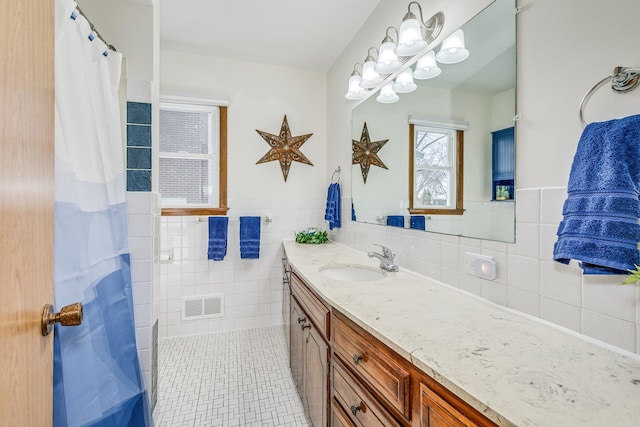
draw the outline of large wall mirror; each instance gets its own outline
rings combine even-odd
[[[387,169],[372,164],[364,181],[359,163],[352,166],[352,192],[355,221],[361,222],[420,229],[432,232],[507,242],[515,242],[514,146],[516,103],[516,31],[514,0],[496,0],[462,27],[466,48],[471,53],[466,60],[453,64],[437,64],[442,71],[436,78],[415,80],[418,87],[414,92],[399,94],[399,101],[389,104],[379,103],[373,95],[355,108],[352,115],[352,140],[360,141],[366,123],[370,142],[389,140],[378,150],[377,155]],[[462,154],[459,159],[451,158],[463,171],[460,185],[450,187],[460,192],[462,209],[438,211],[438,204],[447,205],[445,199],[456,195],[438,195],[421,187],[414,187],[422,176],[410,175],[410,164],[416,165],[416,156],[432,155],[434,145],[424,143],[416,147],[415,127],[432,129],[431,135],[462,135]],[[412,203],[433,205],[419,218],[410,213],[410,193],[414,193]],[[439,52],[440,45],[433,50]]]

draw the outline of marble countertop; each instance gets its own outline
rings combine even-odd
[[[327,278],[318,272],[322,266],[348,264],[378,268],[379,262],[362,253],[338,244],[306,245],[284,240],[283,245],[292,268],[328,303],[499,425],[508,426],[640,426],[640,357],[611,348],[560,328],[491,303],[431,279],[400,270],[396,273],[387,273],[383,279],[369,282],[344,282]]]

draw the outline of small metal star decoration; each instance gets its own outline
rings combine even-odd
[[[258,164],[278,160],[286,183],[291,163],[295,161],[313,166],[313,163],[300,151],[300,147],[314,134],[309,134],[292,137],[290,129],[285,114],[279,135],[272,134],[255,129],[271,147],[268,153],[255,163]]]
[[[386,165],[380,159],[377,154],[384,144],[388,143],[388,139],[377,141],[371,141],[366,123],[365,121],[360,140],[352,140],[352,164],[360,164],[361,171],[365,185],[371,164],[386,169],[388,169]]]

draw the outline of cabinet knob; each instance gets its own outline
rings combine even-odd
[[[359,411],[366,412],[366,407],[364,403],[365,402],[360,402],[360,404],[356,406],[357,405],[352,405],[350,406],[350,410],[353,416],[357,416],[357,414]]]
[[[297,320],[297,323],[300,324],[307,321],[306,317],[300,318],[300,316]]]
[[[352,357],[353,363],[357,365],[364,360],[362,354],[354,354]]]

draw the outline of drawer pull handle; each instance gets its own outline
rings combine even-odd
[[[301,330],[310,329],[311,327],[311,325],[301,325]]]
[[[361,362],[363,362],[363,356],[360,354],[354,354],[352,357],[353,363],[357,365]]]
[[[302,318],[299,317],[297,320],[297,323],[300,324],[307,321],[306,317]]]
[[[359,406],[353,405],[350,406],[350,410],[353,416],[357,416],[357,413],[362,410],[363,414],[366,410],[366,408],[363,402],[360,402]]]

